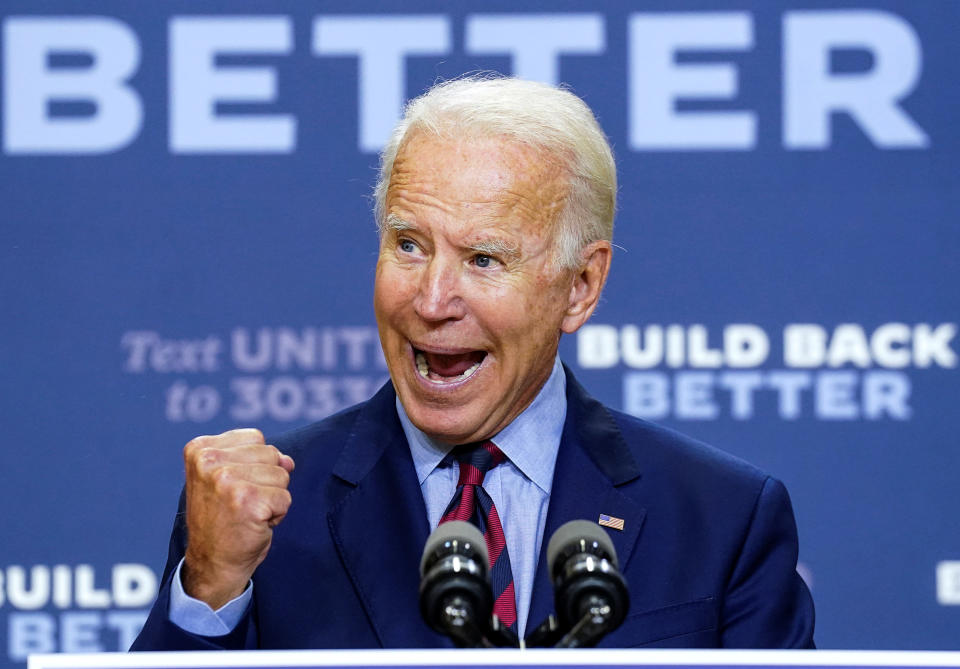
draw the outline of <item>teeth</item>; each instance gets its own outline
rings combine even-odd
[[[477,362],[467,369],[460,375],[452,377],[445,377],[431,372],[427,363],[425,356],[422,352],[417,352],[415,358],[416,365],[418,373],[424,378],[433,382],[449,383],[453,383],[464,380],[472,375],[479,367],[481,363]]]
[[[465,379],[472,375],[480,366],[480,362],[476,362],[471,367],[466,370],[457,378],[460,380]]]
[[[425,357],[423,353],[418,352],[416,355],[416,364],[419,374],[424,378],[429,378],[429,369]]]

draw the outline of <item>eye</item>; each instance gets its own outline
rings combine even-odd
[[[487,268],[492,266],[496,262],[495,259],[488,255],[479,254],[474,257],[474,262],[477,267],[482,268]]]
[[[399,242],[399,247],[402,252],[407,253],[412,253],[416,250],[416,246],[412,240],[406,239],[401,239]]]

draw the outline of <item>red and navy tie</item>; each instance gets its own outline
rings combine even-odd
[[[493,612],[504,626],[515,632],[517,618],[513,579],[503,531],[499,516],[491,498],[482,486],[486,472],[506,459],[497,446],[490,441],[486,441],[456,447],[452,453],[459,463],[459,478],[456,491],[439,523],[455,520],[471,522],[477,526],[484,535],[488,549],[491,567],[490,573],[494,602]]]

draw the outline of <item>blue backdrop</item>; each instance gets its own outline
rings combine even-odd
[[[0,500],[5,519],[0,554],[0,665],[19,666],[28,652],[125,649],[152,600],[183,475],[180,449],[192,436],[249,424],[273,432],[309,422],[366,397],[385,379],[371,308],[376,236],[369,205],[378,148],[403,102],[437,80],[480,68],[567,83],[593,107],[614,144],[621,178],[614,269],[602,303],[588,327],[562,342],[562,355],[592,392],[612,406],[677,427],[754,462],[785,481],[793,496],[801,538],[801,570],[815,594],[821,647],[960,649],[960,469],[957,350],[958,290],[960,4],[944,1],[533,2],[356,1],[347,13],[336,3],[187,0],[134,4],[113,0],[5,0],[2,9],[2,145],[0,179],[3,417]]]

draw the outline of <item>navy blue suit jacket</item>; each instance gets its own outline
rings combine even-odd
[[[567,370],[568,411],[556,465],[545,533],[548,539],[561,524],[572,519],[596,520],[601,513],[625,519],[624,531],[609,530],[631,592],[629,617],[600,644],[609,647],[813,647],[814,610],[810,594],[795,570],[798,549],[794,517],[784,485],[745,462],[656,425],[608,409],[586,394]],[[450,647],[450,641],[428,629],[418,613],[418,562],[429,530],[426,511],[407,443],[395,409],[395,394],[389,383],[369,401],[337,415],[270,441],[297,462],[290,484],[293,503],[285,520],[276,528],[270,553],[255,573],[253,604],[231,635],[204,638],[183,631],[167,619],[171,573],[182,557],[187,540],[182,514],[178,514],[158,600],[132,650],[306,648]],[[545,538],[538,567],[529,616],[531,629],[553,611],[553,596],[545,565]]]

